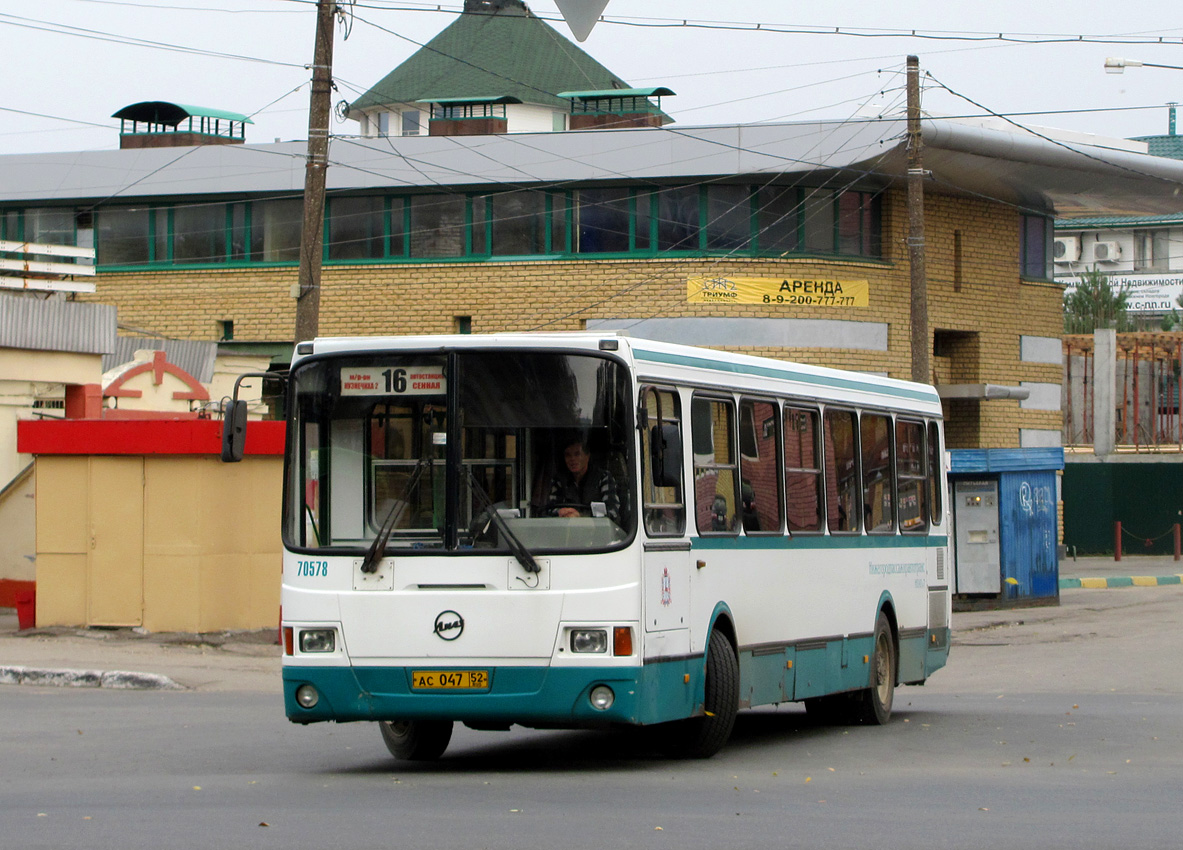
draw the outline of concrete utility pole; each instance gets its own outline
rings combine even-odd
[[[324,208],[332,82],[333,26],[336,4],[333,0],[317,0],[317,22],[310,101],[307,158],[303,206],[303,224],[301,240],[295,331],[295,341],[312,339],[318,334],[324,219]]]
[[[909,224],[908,245],[911,287],[910,323],[911,329],[911,380],[931,384],[926,272],[925,263],[924,199],[922,157],[920,94],[918,57],[910,54],[907,58],[906,87],[907,142],[907,204]]]

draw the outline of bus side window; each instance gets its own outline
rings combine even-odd
[[[925,474],[924,428],[923,423],[899,420],[896,424],[896,453],[898,469],[899,521],[901,531],[923,533],[928,528],[928,481]]]
[[[779,409],[777,403],[761,400],[743,399],[740,407],[741,502],[743,530],[747,533],[781,533],[782,517],[778,444],[779,422]]]
[[[893,461],[891,439],[891,418],[885,415],[864,413],[860,419],[860,429],[862,456],[863,503],[865,527],[869,533],[894,533],[895,527],[894,515],[895,511],[893,489]]]
[[[856,415],[853,411],[827,409],[824,416],[825,450],[826,466],[827,522],[830,532],[858,532],[861,527],[861,497],[856,443],[857,433]]]
[[[738,531],[739,521],[738,467],[736,453],[735,426],[735,406],[731,400],[695,397],[691,408],[696,518],[699,533],[734,533]]]
[[[682,494],[682,435],[679,398],[673,391],[650,388],[643,391],[643,404],[648,425],[641,430],[642,449],[641,456],[642,468],[641,495],[645,527],[650,536],[681,535],[685,528],[685,507]]]
[[[936,422],[930,422],[928,428],[928,479],[931,496],[930,500],[932,525],[939,526],[943,521],[943,478],[941,474],[943,467],[943,454],[940,439],[941,430]]]
[[[822,528],[823,480],[821,463],[819,416],[817,410],[788,407],[784,408],[784,441],[786,492],[786,513],[790,532],[820,532]]]

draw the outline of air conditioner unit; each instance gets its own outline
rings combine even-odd
[[[1076,236],[1069,236],[1067,237],[1057,237],[1054,239],[1053,256],[1055,262],[1077,262],[1080,258],[1080,239]]]
[[[1092,244],[1092,260],[1095,262],[1114,262],[1120,259],[1121,255],[1121,248],[1120,243],[1112,241],[1099,241]]]

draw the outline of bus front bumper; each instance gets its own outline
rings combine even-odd
[[[582,727],[622,724],[650,724],[692,715],[701,700],[702,687],[700,658],[696,664],[689,660],[632,667],[590,667],[506,666],[489,669],[489,687],[478,689],[416,689],[411,687],[412,667],[284,666],[283,671],[286,716],[295,723],[430,719],[448,719],[461,722]],[[603,685],[612,690],[612,703],[604,709],[593,706],[592,693]],[[308,706],[309,688],[315,689],[315,703]]]

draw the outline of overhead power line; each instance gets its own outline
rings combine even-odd
[[[940,41],[996,42],[1026,44],[1082,43],[1089,44],[1183,44],[1183,32],[1178,27],[1165,31],[1173,34],[1139,33],[1116,34],[1082,33],[1032,33],[973,30],[943,30],[901,27],[888,28],[790,24],[769,22],[695,19],[676,17],[645,17],[603,14],[597,24],[644,28],[668,29],[676,28],[802,35],[836,36],[858,38],[911,38]],[[355,4],[355,8],[392,12],[432,12],[454,15],[463,11],[460,5],[421,4],[402,2],[383,3],[378,0],[364,0]],[[532,11],[535,16],[549,22],[562,23],[562,17],[553,13]],[[284,0],[288,2],[307,3],[313,0]]]
[[[271,60],[252,56],[215,51],[144,39],[48,21],[44,21],[0,12],[0,25],[5,25],[38,31],[165,51],[217,58],[230,59],[291,68],[305,68],[304,64]]]

